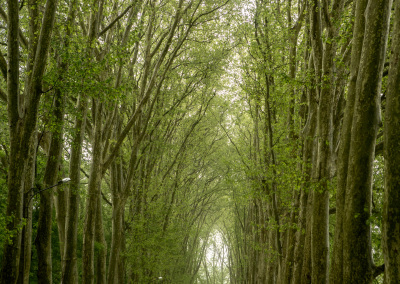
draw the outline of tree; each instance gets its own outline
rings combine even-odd
[[[399,117],[399,79],[398,81],[399,73],[398,69],[399,59],[399,49],[395,47],[399,45],[400,12],[400,3],[395,1],[395,11],[393,29],[392,51],[390,61],[389,77],[388,79],[386,108],[385,119],[385,182],[385,193],[383,219],[384,227],[383,235],[385,262],[385,283],[395,283],[400,280],[400,276],[398,240],[397,230],[400,222],[399,217],[399,195],[398,191],[399,185],[398,161],[399,157],[397,149],[399,131],[397,126]]]

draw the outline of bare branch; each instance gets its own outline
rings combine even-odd
[[[119,16],[118,15],[114,21],[113,21],[98,34],[98,37],[102,36],[105,33],[112,27],[113,27],[115,23],[116,23],[130,10],[133,6],[133,4],[129,5]]]
[[[243,155],[240,151],[237,146],[234,142],[230,136],[228,132],[219,120],[219,123],[222,129],[225,133],[227,137],[231,143],[234,147],[237,153],[242,161],[242,162],[246,167],[249,171],[250,169],[250,168],[245,161],[243,157]],[[214,113],[212,113],[214,117],[215,117]]]
[[[153,89],[158,72],[167,54],[171,44],[176,28],[181,17],[180,9],[181,9],[184,0],[180,0],[173,24],[170,29],[170,33],[168,39],[164,48],[155,66],[149,83],[147,88],[142,88],[143,95],[141,100],[138,105],[134,113],[123,130],[121,134],[118,138],[110,154],[104,163],[102,173],[103,175],[115,157],[125,138],[130,131],[137,118],[141,111],[142,107],[146,104],[149,99]]]
[[[231,0],[228,0],[226,1],[222,4],[219,6],[218,6],[215,8],[203,13],[196,17],[192,23],[193,24],[199,19],[204,16],[208,15],[214,12],[227,5],[230,1]]]

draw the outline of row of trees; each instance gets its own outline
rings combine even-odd
[[[229,187],[222,179],[230,169],[226,153],[227,137],[220,127],[224,122],[229,100],[221,91],[226,78],[222,75],[234,43],[225,31],[234,19],[228,12],[238,8],[233,1],[180,0],[176,1],[82,1],[30,0],[23,2],[11,0],[0,4],[0,64],[2,75],[0,82],[1,114],[0,150],[1,158],[1,216],[0,223],[2,254],[1,283],[153,283],[158,280],[173,283],[193,283],[202,277],[198,272],[203,266],[208,244],[216,222],[221,216],[224,193]],[[64,178],[70,178],[68,183],[57,182]]]
[[[257,0],[250,2],[205,0],[91,1],[9,0],[0,6],[0,107],[1,111],[0,146],[0,222],[2,253],[1,283],[126,283],[225,283],[300,283],[400,283],[399,228],[400,216],[398,151],[400,110],[399,93],[400,2],[388,0],[291,0],[285,1]],[[57,182],[68,177],[69,183]]]
[[[400,2],[380,0],[284,1],[257,0],[247,9],[248,20],[237,33],[244,43],[239,50],[241,66],[235,81],[241,89],[230,136],[231,142],[235,147],[244,190],[235,193],[235,221],[226,233],[230,247],[231,283],[371,283],[375,282],[400,283],[399,226],[400,207],[399,196],[399,97],[399,66]]]

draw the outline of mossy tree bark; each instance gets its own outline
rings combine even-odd
[[[3,255],[3,260],[1,276],[2,283],[16,283],[18,276],[20,253],[21,232],[23,204],[23,181],[29,158],[29,151],[31,140],[36,128],[39,102],[42,92],[42,81],[45,70],[51,35],[53,28],[57,1],[53,0],[47,0],[37,46],[32,57],[32,68],[26,81],[25,94],[22,98],[19,92],[19,43],[21,37],[19,25],[19,8],[18,1],[8,0],[8,19],[7,23],[8,31],[8,57],[7,80],[7,93],[10,141],[10,161],[8,181],[8,202],[6,215],[12,219],[7,225],[7,229],[15,232],[11,240],[5,244]]]
[[[317,104],[314,87],[307,90],[308,102],[308,112],[306,124],[304,128],[303,137],[304,144],[303,149],[303,168],[304,182],[300,196],[300,209],[298,221],[298,230],[296,240],[294,255],[294,263],[292,279],[292,283],[301,283],[301,276],[303,269],[303,257],[306,252],[305,249],[306,235],[307,221],[308,207],[308,199],[312,197],[310,192],[311,188],[311,180],[313,160],[316,154],[314,150],[315,139],[317,120]],[[310,57],[308,69],[313,71],[313,64],[312,55]]]
[[[345,197],[348,167],[351,136],[355,98],[357,77],[358,73],[362,47],[363,46],[365,23],[365,19],[364,15],[368,0],[355,1],[355,19],[353,31],[350,71],[350,80],[348,85],[347,98],[346,104],[340,137],[340,143],[337,164],[337,182],[336,205],[336,221],[330,275],[329,277],[330,283],[335,283],[339,284],[343,283],[343,232],[344,210],[346,201]]]
[[[29,159],[26,171],[24,183],[24,200],[23,217],[27,221],[22,231],[20,263],[19,269],[18,284],[29,284],[30,269],[31,265],[32,233],[32,222],[33,210],[32,201],[33,191],[31,190],[34,186],[35,168],[36,162],[37,138],[34,133],[31,143],[29,151]]]
[[[386,105],[384,138],[385,164],[385,189],[383,219],[384,228],[383,233],[385,268],[385,283],[388,284],[400,283],[400,166],[400,147],[399,143],[400,139],[400,64],[400,1],[395,1],[395,15],[393,25],[392,52],[391,53]]]
[[[66,284],[78,283],[77,250],[77,243],[78,231],[80,195],[79,191],[80,187],[80,171],[84,130],[86,125],[87,103],[87,98],[81,95],[78,98],[77,107],[78,117],[77,115],[74,128],[75,132],[72,141],[69,175],[71,180],[69,184],[69,193],[67,206],[65,236],[65,242],[63,256],[62,280],[61,283]]]
[[[312,243],[311,247],[312,251],[312,282],[319,283],[328,283],[329,252],[329,189],[332,177],[331,175],[332,163],[333,105],[335,96],[334,91],[335,80],[334,76],[334,60],[336,53],[336,48],[335,39],[339,30],[339,22],[344,6],[344,1],[340,0],[332,2],[331,10],[325,1],[321,2],[316,0],[311,3],[311,40],[313,51],[316,79],[318,94],[317,131],[318,147],[316,171],[312,174],[317,184],[313,192],[313,208],[311,224],[312,229],[311,233]],[[322,14],[326,31],[326,39],[323,43],[322,34],[323,26],[322,19]]]
[[[381,83],[389,25],[389,19],[392,1],[384,0],[368,1],[365,15],[366,19],[364,40],[360,59],[360,63],[356,86],[356,95],[353,118],[346,189],[343,231],[343,283],[354,283],[359,282],[372,283],[374,268],[371,249],[371,235],[369,221],[371,214],[372,192],[372,174],[377,131],[378,131]]]

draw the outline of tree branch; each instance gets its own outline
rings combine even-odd
[[[112,204],[107,198],[103,192],[101,190],[101,195],[104,201],[111,206],[112,206]]]
[[[230,136],[225,128],[219,120],[219,123],[221,127],[225,133],[231,143],[234,147],[237,153],[242,161],[242,162],[246,167],[249,171],[250,169],[250,168],[245,161],[242,154],[239,150],[238,148]],[[215,117],[214,113],[212,113],[214,117]]]
[[[303,5],[303,6],[300,12],[300,15],[295,24],[292,28],[294,31],[295,29],[295,33],[298,34],[301,28],[303,19],[304,19],[305,15],[304,10],[305,12],[305,8],[306,6],[304,2]]]
[[[29,48],[28,47],[28,41],[23,34],[22,30],[19,27],[19,39],[25,49]],[[3,10],[1,6],[0,7],[0,15],[2,19],[3,17],[4,22],[8,22],[8,18],[6,12]]]
[[[226,1],[222,4],[221,5],[216,7],[217,8],[212,9],[201,14],[196,17],[191,24],[193,24],[194,26],[195,22],[196,22],[202,17],[210,14],[214,12],[227,5],[230,1],[231,0],[228,0]]]
[[[104,201],[111,206],[112,206],[112,202],[110,202],[102,191],[101,190],[101,195]],[[87,178],[89,179],[90,176],[89,175],[81,166],[80,170],[86,177]]]
[[[98,37],[102,36],[105,33],[112,27],[113,27],[114,24],[118,22],[118,20],[122,18],[129,10],[130,9],[133,7],[133,4],[130,5],[118,16],[106,27],[98,34]]]
[[[102,172],[103,175],[115,157],[125,138],[130,131],[137,118],[141,111],[142,107],[146,104],[149,99],[152,92],[159,69],[167,54],[171,44],[177,26],[180,19],[180,10],[184,0],[180,0],[173,24],[170,29],[170,33],[168,39],[164,48],[155,66],[149,83],[146,89],[144,85],[142,89],[143,94],[142,98],[136,108],[134,113],[123,130],[121,134],[118,138],[106,161],[103,163]]]

